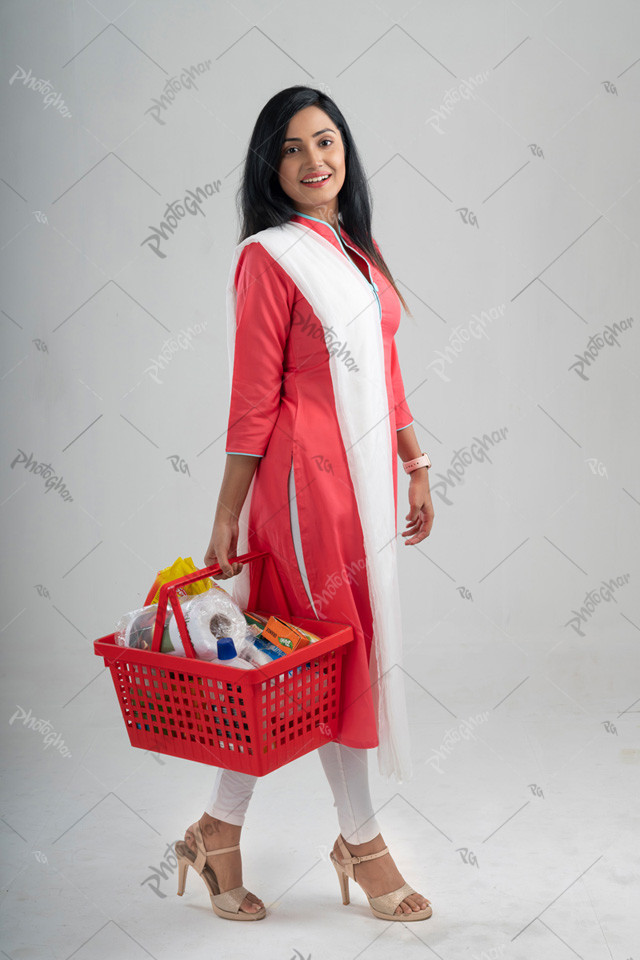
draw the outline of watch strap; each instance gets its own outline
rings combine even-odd
[[[421,456],[408,461],[403,461],[403,467],[405,472],[409,473],[419,468],[424,467],[430,468],[432,464],[427,454],[422,452]]]

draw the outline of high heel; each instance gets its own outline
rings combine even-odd
[[[233,846],[206,851],[199,823],[195,823],[189,829],[194,835],[198,852],[195,855],[184,840],[175,841],[174,847],[178,863],[178,895],[183,896],[187,873],[190,866],[198,872],[207,886],[214,912],[222,918],[234,920],[259,920],[266,916],[265,906],[254,912],[247,912],[239,908],[249,891],[242,885],[221,893],[215,871],[206,863],[208,857],[239,849],[240,843]]]
[[[177,892],[179,896],[183,895],[185,889],[186,879],[189,864],[186,859],[178,858],[178,888]]]
[[[416,892],[406,881],[400,888],[374,898],[366,894],[371,910],[375,916],[385,920],[406,921],[416,921],[429,918],[432,914],[432,909],[430,905],[419,911],[403,912],[396,915],[395,910],[406,897]],[[330,857],[338,875],[344,905],[350,904],[349,883],[350,878],[358,883],[355,877],[354,865],[363,861],[374,859],[383,856],[389,852],[386,846],[380,851],[370,854],[357,857],[351,855],[340,833],[337,841],[343,860],[339,861],[331,850]]]

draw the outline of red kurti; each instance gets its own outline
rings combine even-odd
[[[343,668],[343,711],[336,739],[349,747],[368,748],[378,746],[376,715],[369,677],[369,658],[372,640],[372,612],[369,598],[362,529],[336,411],[327,345],[321,323],[294,282],[260,243],[248,243],[241,252],[235,275],[237,295],[234,358],[226,451],[262,457],[255,474],[248,525],[248,549],[272,552],[294,616],[352,624],[356,640],[348,645]],[[323,221],[297,213],[292,219],[317,231],[344,255],[350,257],[376,291],[380,305],[393,465],[397,459],[396,431],[413,423],[405,397],[394,337],[400,323],[401,305],[395,289],[341,228],[339,233]],[[397,470],[393,469],[395,512],[397,518]],[[295,497],[289,495],[295,484]]]

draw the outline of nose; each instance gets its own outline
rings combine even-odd
[[[319,146],[315,142],[311,144],[308,150],[308,159],[311,164],[314,168],[320,166],[322,162],[321,159],[321,150]]]

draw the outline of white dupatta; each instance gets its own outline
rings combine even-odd
[[[252,242],[260,242],[291,278],[310,305],[325,330],[337,414],[362,527],[373,625],[370,676],[378,726],[378,766],[382,776],[395,776],[399,783],[413,776],[402,664],[402,629],[396,553],[392,457],[382,333],[378,306],[370,284],[355,264],[324,237],[311,228],[292,221],[250,235],[235,248],[227,286],[227,312],[230,383],[232,383],[236,326],[236,305],[235,272],[242,247]],[[238,555],[248,552],[247,526],[253,487],[253,479],[239,517]],[[249,570],[246,566],[232,581],[232,596],[245,610],[249,592]],[[358,369],[350,370],[336,354],[345,344]]]

